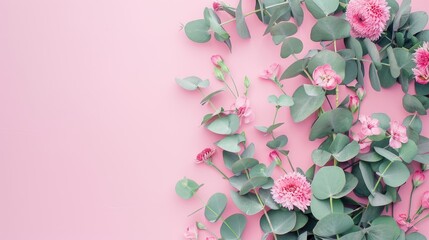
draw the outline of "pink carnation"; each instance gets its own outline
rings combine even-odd
[[[196,160],[195,160],[197,164],[199,164],[207,161],[210,160],[215,153],[215,149],[213,148],[206,148],[203,150],[197,155]]]
[[[385,0],[351,0],[347,6],[346,15],[346,20],[350,23],[351,27],[351,34],[353,37],[364,38],[368,38],[373,41],[378,40],[384,30],[385,29],[390,16],[389,8],[390,8]]]
[[[425,179],[425,175],[424,174],[421,170],[418,170],[414,172],[412,176],[412,183],[415,188],[416,188],[423,184]]]
[[[399,216],[395,218],[396,221],[398,225],[402,230],[406,231],[411,227],[414,225],[408,220],[407,214],[403,213],[401,214],[399,214]],[[413,228],[416,230],[417,230],[417,228]]]
[[[243,96],[241,96],[237,98],[235,103],[232,106],[233,111],[229,111],[230,113],[234,111],[235,111],[240,118],[244,120],[245,121],[243,122],[247,124],[254,120],[254,115],[252,110],[250,107],[250,101],[247,97]]]
[[[216,1],[213,2],[213,7],[214,11],[221,11],[222,9],[222,4],[220,2]]]
[[[280,65],[276,63],[273,63],[266,69],[262,72],[259,77],[262,79],[267,80],[275,80],[277,77],[279,73],[280,69]]]
[[[306,179],[306,177],[297,172],[287,174],[275,181],[274,185],[271,190],[272,198],[273,196],[274,201],[281,205],[285,208],[292,210],[296,207],[302,211],[307,210],[310,205],[311,201],[311,187],[310,183]]]
[[[415,76],[416,82],[420,83],[421,84],[428,84],[429,82],[429,67],[427,68],[420,69],[418,68],[413,68],[412,70]]]
[[[418,48],[414,54],[414,59],[413,59],[416,64],[416,67],[419,69],[424,69],[428,67],[429,67],[429,44],[428,42],[424,42],[422,47]]]
[[[325,64],[316,68],[313,73],[313,78],[315,82],[318,86],[320,86],[326,90],[331,90],[335,89],[337,85],[341,83],[342,81],[341,77],[333,70],[329,64]]]
[[[361,128],[362,134],[364,134],[366,136],[378,135],[381,134],[381,129],[379,126],[379,120],[377,119],[372,119],[371,117],[363,115],[361,115],[359,119],[362,125]]]
[[[198,230],[195,225],[192,225],[188,227],[187,228],[184,234],[185,239],[190,240],[197,240],[198,238]]]
[[[360,153],[365,153],[369,152],[371,144],[371,140],[366,136],[360,132],[358,133],[356,133],[350,132],[351,138],[355,141],[359,143],[360,149]]]
[[[389,145],[393,148],[395,148],[397,149],[401,147],[403,143],[407,143],[408,141],[407,132],[405,127],[401,124],[396,121],[394,121],[389,124],[391,124],[390,129],[390,133],[391,137],[389,141]]]

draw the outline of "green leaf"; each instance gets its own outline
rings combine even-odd
[[[223,240],[237,240],[241,239],[241,236],[245,228],[247,221],[245,216],[241,214],[234,214],[227,218],[223,223],[220,230],[221,235]]]
[[[358,180],[354,175],[349,173],[345,173],[346,179],[346,183],[343,189],[339,193],[334,195],[333,198],[338,199],[342,198],[347,195],[354,190],[354,189],[358,184]]]
[[[252,158],[244,158],[235,162],[232,166],[232,170],[234,174],[236,174],[241,172],[247,169],[251,168],[255,166],[259,163],[256,159]]]
[[[426,110],[422,103],[414,96],[407,94],[405,94],[403,98],[403,106],[406,111],[410,113],[414,113],[416,112],[420,114],[421,115],[426,115]]]
[[[226,136],[226,137],[222,139],[215,143],[220,148],[229,152],[234,152],[236,153],[240,151],[241,149],[239,146],[240,143],[245,141],[245,137],[243,135],[239,134],[235,134],[235,135]]]
[[[356,158],[366,162],[377,162],[383,159],[384,158],[380,155],[374,152],[370,152],[368,153],[362,154],[358,154],[356,157]]]
[[[203,105],[210,101],[214,96],[224,91],[225,90],[221,89],[211,93],[205,97],[201,100],[200,104]]]
[[[300,122],[304,120],[320,108],[323,104],[325,97],[324,93],[317,96],[311,96],[307,95],[305,90],[303,86],[302,86],[297,89],[293,95],[294,105],[290,107],[291,114],[294,121],[295,123]]]
[[[204,13],[204,17],[206,21],[210,23],[210,27],[213,31],[214,32],[217,39],[218,40],[223,42],[224,41],[228,40],[230,37],[228,33],[225,30],[220,24],[220,20],[216,13],[211,9],[207,8],[205,8]]]
[[[384,113],[374,113],[370,116],[374,119],[380,120],[379,121],[379,125],[382,129],[386,130],[390,128],[390,122],[391,120],[389,116]]]
[[[212,223],[218,221],[225,209],[228,201],[226,196],[222,193],[216,193],[210,197],[205,207],[205,211],[204,214],[207,220]]]
[[[299,0],[289,0],[289,4],[291,8],[292,12],[292,14],[298,26],[300,26],[301,25],[303,21],[304,13],[301,7],[301,1]]]
[[[402,159],[403,161],[407,163],[411,163],[414,158],[418,153],[418,148],[415,142],[411,140],[410,139],[407,143],[403,144],[399,150],[399,155]]]
[[[278,123],[274,124],[268,127],[266,131],[267,134],[269,134],[273,133],[273,131],[283,125],[285,123]]]
[[[320,18],[324,16],[327,16],[332,13],[336,11],[339,5],[339,0],[306,0],[305,2],[308,9],[312,14],[315,18]]]
[[[370,82],[372,87],[375,91],[379,91],[381,90],[380,85],[380,80],[377,69],[373,63],[370,64],[369,74],[370,78]]]
[[[199,185],[194,181],[190,179],[184,178],[177,182],[175,189],[177,195],[186,200],[187,199],[191,199],[201,186],[202,185]]]
[[[351,217],[346,214],[337,213],[333,213],[321,219],[316,225],[313,230],[313,233],[318,236],[325,237],[335,236],[335,235],[344,233],[354,226],[353,219],[352,221]]]
[[[249,31],[248,27],[245,21],[245,16],[243,15],[242,4],[242,0],[240,0],[236,10],[236,26],[238,35],[242,38],[246,39],[251,37]]]
[[[391,239],[395,239],[398,237],[396,236],[395,235],[395,231],[392,231],[392,230],[391,226],[383,224],[379,225],[372,226],[370,227],[365,230],[366,232],[367,240],[380,240]]]
[[[420,233],[416,232],[414,232],[406,236],[406,240],[426,240],[427,238]]]
[[[386,149],[378,147],[374,147],[374,149],[377,153],[390,161],[401,161],[400,157],[394,153]]]
[[[312,96],[318,96],[324,94],[326,94],[325,93],[322,87],[316,85],[304,84],[304,89],[307,95]]]
[[[207,42],[211,39],[211,35],[209,32],[210,26],[208,25],[204,19],[200,19],[192,21],[186,24],[184,28],[185,33],[190,40],[199,43],[203,43]]]
[[[381,177],[382,177],[386,185],[393,187],[398,187],[404,184],[408,179],[410,175],[410,173],[406,165],[403,163],[399,161],[395,161],[393,162],[384,162],[384,163],[380,165],[379,169],[380,173],[377,174]]]
[[[280,135],[273,140],[268,142],[267,145],[269,148],[274,149],[278,149],[282,148],[287,145],[288,139],[285,135]]]
[[[330,205],[330,200],[328,199],[324,200],[320,200],[313,196],[312,195],[311,204],[311,211],[315,218],[319,220],[331,214],[332,213]],[[333,199],[332,204],[333,202],[333,212],[336,213],[344,213],[344,206],[341,200],[339,199]]]
[[[361,44],[356,38],[350,37],[345,39],[345,43],[346,47],[353,50],[357,59],[362,59],[363,53],[362,45]]]
[[[282,58],[286,58],[293,54],[297,54],[301,52],[303,49],[303,44],[301,40],[297,38],[293,37],[289,37],[291,38],[286,38],[283,42],[281,49],[281,56]]]
[[[395,55],[391,46],[390,45],[387,49],[388,59],[389,57],[390,70],[392,77],[397,78],[398,78],[401,72],[400,73],[400,68],[397,63]]]
[[[348,109],[338,108],[324,113],[317,119],[317,120],[312,127],[310,134],[310,140],[314,140],[318,138],[322,138],[329,135],[333,133],[339,133],[348,131],[351,127],[353,122],[353,115]]]
[[[239,160],[239,156],[236,154],[231,152],[225,151],[223,151],[223,158],[225,166],[230,170],[232,170],[232,166],[235,162]]]
[[[257,189],[255,188],[261,187],[268,183],[270,178],[268,177],[256,177],[249,179],[243,186],[240,190],[240,195],[243,195],[248,193],[253,189]]]
[[[345,71],[346,63],[343,57],[337,53],[334,52],[329,50],[323,50],[317,54],[309,61],[308,65],[308,69],[310,72],[310,74],[313,73],[316,68],[325,64],[329,64],[332,68],[341,78],[342,79],[344,79],[345,75]]]
[[[295,24],[288,22],[280,22],[272,27],[270,32],[272,36],[274,43],[277,45],[281,43],[282,43],[285,38],[293,35],[297,32],[297,28]]]
[[[313,16],[314,18],[318,19],[322,18],[326,16],[324,12],[315,2],[315,0],[305,0],[305,3],[308,10]]]
[[[224,135],[229,135],[234,133],[239,129],[240,125],[240,121],[239,117],[235,114],[231,114],[224,117],[221,117],[215,120],[207,126],[207,129],[214,133]]]
[[[246,175],[245,174],[241,174],[237,176],[233,176],[229,178],[229,181],[231,185],[232,186],[238,190],[241,190],[243,186],[247,183],[248,179]]]
[[[407,37],[410,38],[417,33],[423,30],[425,27],[428,21],[428,15],[427,13],[422,11],[417,11],[419,12],[414,12],[410,14],[409,21],[409,23]]]
[[[407,21],[408,20],[411,9],[411,0],[403,0],[395,17],[393,23],[393,31],[395,32],[404,25]]]
[[[384,206],[388,205],[388,204],[392,203],[393,199],[392,198],[389,194],[383,194],[378,192],[374,192],[373,194],[368,197],[369,201],[370,204],[375,207]]]
[[[294,103],[293,98],[284,94],[282,96],[281,94],[278,98],[274,95],[270,95],[268,99],[269,103],[271,103],[277,106],[285,107],[292,106]]]
[[[317,149],[312,152],[312,159],[314,163],[318,166],[322,166],[326,165],[326,163],[330,160],[332,155],[331,153],[326,151],[322,149]]]
[[[266,233],[285,234],[289,232],[293,229],[296,224],[297,216],[296,218],[296,213],[292,211],[280,210],[272,210],[268,211],[268,216],[271,222],[273,228],[272,230],[265,215],[262,215],[261,219],[260,220],[260,226],[262,230]]]
[[[367,239],[365,237],[365,233],[362,231],[359,231],[355,232],[349,233],[341,237],[339,240],[363,240]]]
[[[347,146],[343,148],[340,152],[333,155],[335,159],[339,161],[340,162],[344,162],[349,160],[355,157],[359,154],[360,148],[359,144],[355,141],[351,141]]]
[[[310,59],[306,58],[304,59],[298,60],[289,66],[280,77],[281,80],[290,78],[295,77],[304,72],[305,69],[309,60]]]
[[[375,185],[375,178],[374,173],[369,165],[370,164],[362,161],[360,162],[359,163],[359,168],[362,175],[362,177],[366,186],[369,191],[371,191],[374,189]]]
[[[317,20],[319,21],[312,27],[310,38],[315,42],[328,41],[336,40],[346,38],[350,36],[350,32],[351,28],[348,22],[341,18],[332,16],[328,16]]]
[[[273,200],[271,193],[269,189],[264,189],[260,188],[259,190],[259,194],[263,203],[271,209],[275,210],[280,209],[279,205]]]
[[[378,50],[376,46],[372,41],[367,38],[366,37],[363,41],[365,46],[366,47],[371,58],[373,62],[377,69],[380,69],[381,67],[380,60],[380,56]]]
[[[207,80],[202,80],[198,77],[194,76],[190,76],[183,79],[176,79],[176,83],[181,87],[186,90],[192,91],[197,89],[198,88],[204,88],[209,86],[209,81]]]
[[[241,195],[234,191],[231,191],[231,198],[234,203],[241,211],[247,215],[253,215],[259,212],[263,209],[263,206],[259,203],[258,199],[255,194],[251,193],[249,193],[245,195]]]
[[[344,171],[340,168],[335,166],[328,166],[320,169],[316,174],[313,180],[312,185],[312,191],[315,197],[322,200],[332,197],[341,192],[344,187],[346,183],[346,179]]]
[[[392,217],[386,216],[381,216],[373,220],[372,225],[372,226],[385,225],[389,226],[394,236],[392,239],[396,239],[400,236],[401,232],[401,230],[398,226],[396,222]]]

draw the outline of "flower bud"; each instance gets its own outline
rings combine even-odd
[[[418,170],[416,171],[415,171],[412,177],[412,179],[413,187],[416,188],[423,184],[424,180],[425,180],[425,176],[422,171]]]
[[[244,85],[246,89],[250,87],[250,81],[248,77],[246,76],[244,81]]]
[[[206,228],[206,227],[203,223],[199,222],[196,223],[197,228],[201,230],[205,230]]]
[[[220,64],[223,62],[223,58],[219,55],[214,55],[211,57],[211,61],[214,66],[220,68]]]
[[[271,161],[273,161],[277,164],[275,165],[281,165],[281,160],[279,155],[277,151],[276,150],[272,150],[274,151],[270,152],[269,156]]]
[[[213,10],[215,11],[219,11],[223,10],[222,4],[218,1],[214,1],[213,4]]]
[[[357,95],[360,101],[361,99],[361,102],[364,98],[366,94],[365,90],[362,88],[358,88],[356,92]]]
[[[429,170],[429,164],[421,164],[421,170],[424,172]]]
[[[358,96],[356,95],[352,95],[351,97],[350,95],[349,108],[350,109],[352,113],[354,113],[359,109],[360,101]]]
[[[215,78],[221,81],[224,81],[225,79],[225,77],[222,71],[223,70],[221,70],[218,68],[214,68],[214,72]]]

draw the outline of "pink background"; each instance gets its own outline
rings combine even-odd
[[[200,207],[197,200],[184,201],[175,196],[174,185],[178,179],[187,176],[205,184],[199,194],[204,200],[217,191],[228,193],[230,188],[209,166],[196,166],[193,162],[196,153],[218,139],[199,126],[201,118],[209,109],[199,105],[200,96],[196,93],[187,93],[175,85],[174,78],[195,75],[213,80],[213,90],[222,87],[214,80],[209,57],[214,54],[222,54],[233,71],[235,78],[241,81],[246,74],[252,81],[250,95],[256,116],[255,125],[269,125],[275,110],[266,101],[267,95],[280,93],[272,84],[257,79],[258,72],[273,62],[280,62],[283,68],[289,65],[293,59],[282,60],[279,56],[279,47],[274,45],[270,37],[261,37],[265,27],[253,16],[247,18],[253,38],[249,40],[240,40],[234,32],[234,23],[226,27],[232,32],[233,54],[216,41],[203,45],[191,43],[180,29],[181,23],[202,17],[203,8],[211,5],[210,1],[192,0],[187,1],[87,0],[41,0],[37,1],[13,0],[0,0],[0,239],[10,240],[123,239],[181,239],[185,227],[196,220],[205,222],[202,213],[187,217],[189,213]],[[288,147],[296,166],[307,168],[311,163],[310,153],[319,143],[308,141],[309,128],[313,118],[297,125],[292,123],[288,110],[282,110],[279,119],[288,123],[279,130],[289,136]],[[401,105],[402,93],[397,86],[378,94],[370,90],[363,107],[363,113],[383,111],[391,115],[393,119],[402,120],[406,114]],[[265,146],[266,139],[248,125],[247,132],[249,141],[256,142],[257,156],[263,162],[267,161],[268,150]],[[244,239],[260,239],[259,220],[249,222]],[[307,13],[304,25],[296,36],[307,40],[314,20]],[[306,80],[300,77],[283,82],[289,95]],[[414,0],[412,9],[429,11],[429,6],[425,0]],[[225,93],[222,98],[216,98],[216,105],[230,106],[232,98]],[[429,188],[426,182],[417,192],[415,208],[422,192]],[[429,237],[429,221],[419,226],[425,235]],[[401,191],[406,199],[409,191],[408,183]],[[218,232],[219,224],[207,224],[213,231]],[[307,49],[317,47],[313,42],[306,41]],[[405,202],[400,204],[396,212],[405,211]],[[229,204],[227,215],[238,211]],[[245,12],[250,11],[254,6],[245,2]],[[214,161],[222,165],[219,154]],[[426,123],[425,134],[429,136],[429,127]]]

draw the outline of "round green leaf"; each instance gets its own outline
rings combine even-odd
[[[343,189],[339,193],[334,195],[333,198],[334,198],[338,199],[343,197],[347,195],[355,189],[355,188],[358,184],[358,180],[354,175],[349,173],[345,173],[346,175],[346,183]]]
[[[236,174],[242,172],[243,170],[251,168],[255,166],[259,163],[256,159],[252,158],[244,158],[234,162],[234,164],[232,166],[232,170],[234,174]]]
[[[207,42],[211,39],[211,35],[209,32],[210,27],[204,19],[199,19],[193,21],[186,24],[184,30],[188,38],[193,41],[199,43],[203,43]]]
[[[255,194],[251,193],[249,193],[245,195],[241,195],[234,191],[231,191],[231,198],[234,203],[241,211],[247,215],[253,215],[259,212],[263,209],[263,206],[259,203],[258,199]]]
[[[272,230],[270,226],[265,215],[262,216],[260,220],[260,225],[262,230],[266,233],[285,234],[289,232],[295,227],[297,219],[296,214],[294,211],[281,210],[271,210],[269,211],[268,212],[268,216],[271,222],[273,228]]]
[[[310,39],[316,42],[325,41],[330,41],[349,37],[351,28],[348,22],[341,18],[332,16],[328,16],[318,20],[316,24],[312,27]]]
[[[423,30],[425,27],[428,21],[428,15],[426,12],[420,11],[418,12],[414,12],[410,14],[409,21],[409,25],[408,30],[407,37],[410,38],[417,33]]]
[[[223,223],[220,230],[221,235],[223,240],[237,240],[241,239],[241,236],[245,228],[247,221],[245,216],[241,214],[234,214],[227,218]]]
[[[306,0],[305,3],[306,1],[307,9],[309,5],[310,6],[309,11],[311,7],[311,9],[316,12],[319,13],[319,9],[321,10],[324,16],[327,16],[332,13],[336,11],[339,5],[339,0],[309,0],[311,1]],[[319,8],[316,11],[315,7]],[[314,16],[313,12],[311,11],[313,15]],[[320,14],[315,14],[318,15]]]
[[[194,196],[194,195],[201,186],[199,185],[194,181],[190,179],[184,178],[177,182],[175,189],[177,195],[184,199],[189,199]]]
[[[256,177],[249,179],[243,186],[240,190],[240,195],[242,195],[246,194],[253,189],[263,186],[269,182],[270,178],[268,177]]]
[[[345,71],[346,63],[344,58],[340,55],[339,54],[329,50],[324,50],[315,55],[309,62],[308,64],[308,68],[310,72],[310,74],[314,72],[314,71],[317,67],[325,64],[329,64],[332,68],[341,78],[342,79],[344,79],[345,75]]]
[[[327,237],[334,236],[338,234],[341,234],[347,231],[354,226],[354,223],[351,217],[346,214],[337,213],[333,213],[321,219],[316,225],[313,230],[313,233],[318,236],[323,237]]]
[[[306,92],[303,85],[297,89],[293,95],[293,99],[295,104],[292,106],[290,108],[291,115],[295,123],[296,122],[300,122],[304,120],[316,111],[322,106],[324,102],[325,96],[326,95],[322,94],[315,96],[309,96]]]
[[[327,166],[329,167],[324,167],[319,170],[316,174],[313,180],[312,185],[312,191],[315,197],[321,200],[327,199],[334,196],[339,193],[344,187],[346,183],[346,179],[344,171],[340,167],[332,166]]]
[[[313,196],[312,195],[311,204],[311,211],[315,218],[319,220],[331,214],[332,212],[330,204],[330,200],[320,200]],[[344,206],[341,200],[339,199],[333,199],[332,204],[333,202],[333,212],[336,213],[344,213]]]
[[[272,36],[274,43],[278,45],[279,44],[283,42],[283,41],[286,37],[294,35],[297,31],[297,28],[295,24],[288,22],[284,21],[277,24],[272,27],[270,32]]]
[[[222,193],[216,193],[210,197],[205,207],[205,211],[204,214],[206,218],[209,222],[215,222],[220,218],[226,207],[227,203],[227,197]]]
[[[414,113],[416,112],[420,114],[421,115],[426,115],[426,110],[422,103],[414,96],[407,94],[405,94],[403,98],[403,105],[404,109],[410,113]]]
[[[194,76],[190,76],[183,79],[176,79],[176,83],[181,87],[186,90],[191,91],[195,90],[198,88],[203,88],[208,87],[210,82],[207,80],[203,80],[198,77]]]
[[[318,166],[322,166],[326,165],[326,163],[330,160],[332,155],[331,153],[326,151],[322,149],[317,149],[312,152],[312,159],[314,163]]]
[[[412,233],[406,236],[406,240],[426,240],[427,238],[420,233],[416,232]]]
[[[322,138],[329,135],[333,133],[340,133],[348,131],[351,127],[353,122],[353,115],[348,109],[338,108],[331,111],[323,113],[317,120],[314,124],[311,129],[310,136],[310,140],[314,140],[318,138]]]
[[[411,163],[414,158],[418,153],[418,148],[416,144],[413,140],[409,140],[407,143],[403,144],[399,150],[399,155],[402,159],[404,161],[407,163]]]
[[[281,80],[298,76],[299,74],[304,73],[304,71],[306,67],[309,60],[310,59],[306,58],[304,59],[298,60],[289,66],[280,77]]]
[[[207,129],[214,133],[224,135],[229,135],[234,133],[239,129],[240,125],[240,121],[239,117],[235,114],[229,114],[229,115],[222,117],[219,118],[210,123],[207,127]]]
[[[395,161],[393,162],[385,162],[379,166],[380,176],[384,178],[383,179],[386,184],[392,187],[398,187],[404,184],[408,179],[410,175],[410,174],[409,170],[405,164],[399,161]]]
[[[244,136],[240,134],[236,134],[234,135],[227,136],[217,142],[216,141],[216,145],[222,149],[229,152],[234,152],[236,153],[240,151],[241,149],[239,145],[240,143],[245,141],[246,140]]]
[[[278,204],[273,200],[271,193],[269,189],[264,189],[260,188],[259,190],[259,194],[263,203],[271,209],[276,210],[280,208]]]
[[[303,49],[303,44],[301,40],[297,38],[291,37],[290,38],[286,38],[283,42],[281,49],[281,56],[282,58],[286,58],[293,54],[297,54],[301,52]]]
[[[301,212],[295,212],[296,214],[296,223],[294,227],[291,231],[294,232],[302,228],[307,224],[308,220],[308,216],[304,214]]]

